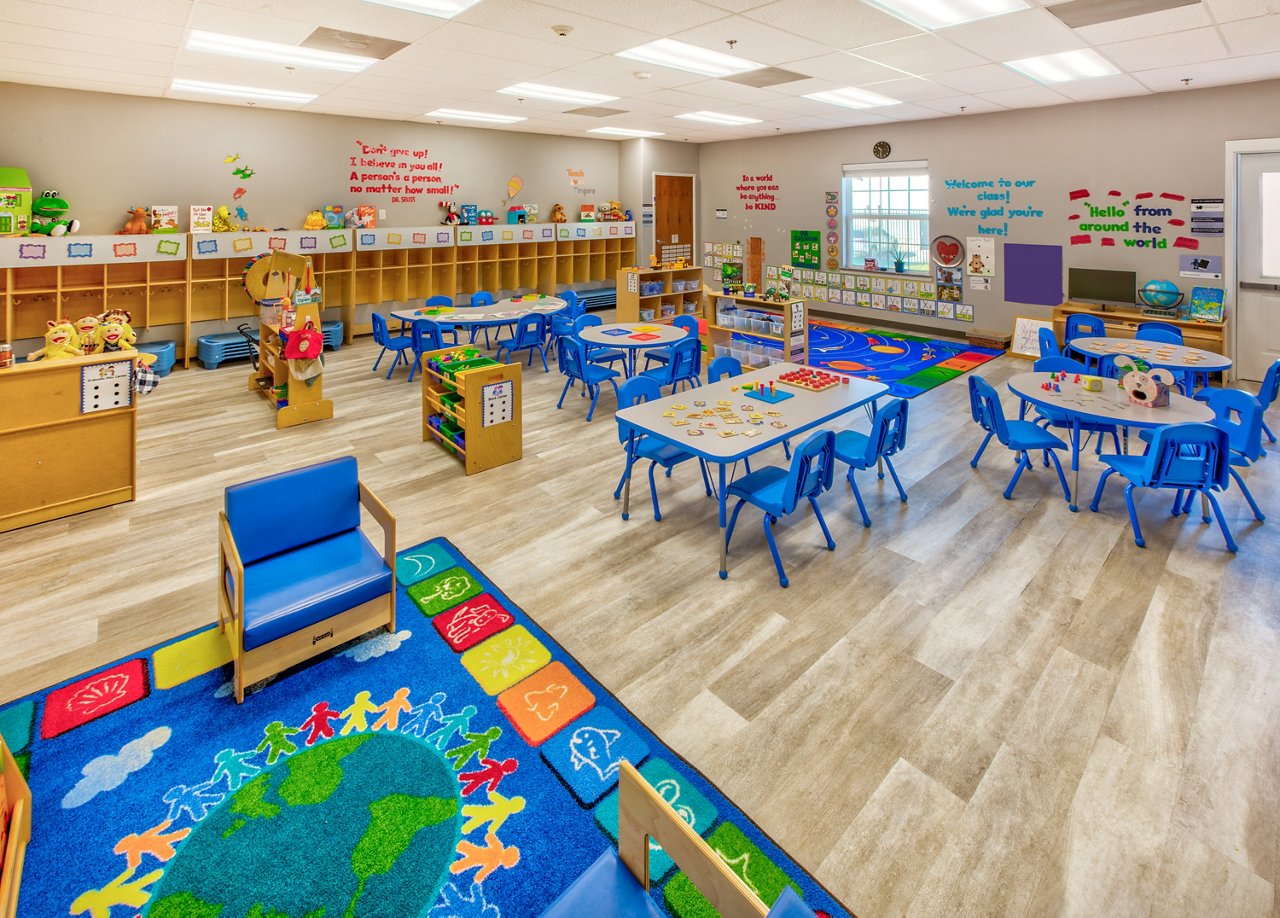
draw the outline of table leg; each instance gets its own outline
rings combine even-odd
[[[1080,420],[1078,416],[1073,418],[1072,429],[1072,459],[1073,481],[1069,505],[1071,512],[1077,512],[1078,508],[1080,449]]]
[[[727,501],[726,464],[722,462],[718,464],[719,469],[718,478],[718,521],[720,532],[720,566],[719,575],[721,579],[727,579],[727,515],[726,511]]]
[[[624,483],[623,506],[622,517],[624,521],[629,519],[629,501],[631,485],[631,477],[629,473]],[[634,434],[629,438],[627,452],[628,469],[630,469],[632,445],[634,441]]]

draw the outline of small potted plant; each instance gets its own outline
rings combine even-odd
[[[901,250],[895,250],[888,253],[894,264],[894,269],[896,273],[905,273],[905,268],[909,253]]]

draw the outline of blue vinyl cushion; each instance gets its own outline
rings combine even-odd
[[[544,918],[581,918],[586,915],[595,918],[661,918],[662,914],[653,900],[619,858],[614,848],[609,848],[542,913]]]
[[[246,567],[271,556],[357,528],[360,522],[357,460],[348,456],[301,469],[289,471],[228,487],[225,493],[226,515],[241,561]]]
[[[728,490],[728,495],[741,498],[749,498],[751,502],[765,512],[780,517],[788,515],[788,511],[784,508],[785,486],[788,473],[787,469],[774,466],[766,466],[735,480]]]
[[[389,592],[393,589],[392,574],[381,555],[359,529],[355,528],[286,553],[267,558],[245,567],[243,649],[250,650],[308,627]]]

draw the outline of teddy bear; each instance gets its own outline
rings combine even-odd
[[[563,206],[557,203],[553,205],[552,211],[550,217],[550,222],[555,223],[563,223],[567,222],[567,216]]]
[[[45,346],[27,355],[27,361],[64,359],[84,355],[79,346],[79,337],[74,325],[67,318],[61,318],[57,321],[49,320],[47,324],[48,328],[45,334]]]

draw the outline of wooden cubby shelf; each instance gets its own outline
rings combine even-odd
[[[456,364],[457,370],[444,360],[466,349],[449,348],[422,354],[422,439],[437,441],[445,451],[460,459],[468,476],[522,458],[521,365],[500,363],[477,353],[475,359]]]

